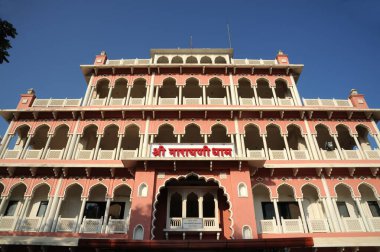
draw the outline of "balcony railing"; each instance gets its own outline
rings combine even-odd
[[[210,105],[227,105],[227,101],[226,97],[222,98],[215,98],[207,97],[207,103]]]
[[[365,228],[363,223],[361,219],[361,218],[346,217],[342,217],[343,224],[346,231],[349,232],[365,232]]]
[[[12,231],[14,230],[17,223],[17,216],[1,216],[0,219],[0,231]]]
[[[302,221],[300,217],[297,219],[283,219],[281,216],[281,221],[284,233],[302,233],[304,232],[303,227]]]
[[[107,98],[94,98],[96,99],[92,99],[90,103],[91,106],[104,106],[106,103]]]
[[[145,97],[141,98],[135,98],[131,97],[129,100],[129,105],[144,105],[145,99]]]
[[[126,233],[128,232],[129,220],[130,219],[114,219],[110,218],[106,229],[106,233]]]
[[[111,97],[109,104],[109,105],[116,106],[118,105],[121,106],[126,104],[126,98],[113,98]]]
[[[275,218],[271,219],[265,220],[260,220],[261,228],[261,232],[264,233],[278,233],[278,230]]]
[[[285,149],[283,150],[273,150],[269,149],[269,156],[271,160],[288,160],[287,154]]]
[[[116,149],[112,150],[105,150],[99,149],[98,155],[97,159],[100,160],[114,160],[116,155]]]
[[[177,105],[178,103],[178,97],[172,98],[165,98],[159,97],[158,102],[159,105]]]
[[[183,97],[183,104],[186,105],[201,105],[202,103],[202,97],[196,98],[189,98]]]
[[[43,218],[41,217],[27,217],[29,218],[25,218],[22,222],[19,229],[22,231],[31,232],[35,232],[39,231],[40,226]]]
[[[121,149],[120,154],[120,159],[123,160],[125,159],[134,158],[138,156],[138,149],[132,150],[125,150]]]
[[[59,160],[63,158],[64,150],[66,149],[56,150],[52,150],[49,148],[46,155],[46,159],[50,160],[53,159],[57,159]]]
[[[308,151],[309,150],[296,150],[290,149],[290,152],[293,160],[309,160],[310,158]]]
[[[376,149],[374,150],[364,150],[365,156],[366,154],[367,159],[380,159],[380,150]]]
[[[317,98],[319,99],[303,99],[303,102],[305,106],[323,106],[340,107],[351,107],[353,106],[350,100],[346,100],[328,99],[321,99]]]
[[[258,150],[249,150],[248,148],[246,149],[247,157],[254,159],[261,160],[262,160],[266,159],[264,149]]]
[[[214,231],[219,230],[218,223],[216,219],[217,218],[189,218],[173,217],[169,219],[169,227],[168,229],[173,231],[178,230],[192,230],[203,231],[201,230],[208,231]],[[193,225],[186,226],[186,224],[184,224],[184,219],[192,219],[196,221],[200,220],[199,224],[201,225],[195,224],[198,226],[191,226]]]
[[[76,159],[81,160],[92,160],[94,155],[94,149],[90,150],[78,150],[77,153]]]
[[[348,150],[342,149],[342,153],[343,153],[345,159],[348,160],[357,160],[362,159],[362,157],[359,150]]]
[[[32,105],[32,107],[77,107],[81,105],[81,103],[82,99],[69,99],[65,98],[67,99],[35,99]]]
[[[253,98],[243,98],[239,97],[239,104],[245,106],[247,106],[256,105],[255,100],[255,98],[251,97]]]
[[[281,106],[294,106],[294,102],[292,98],[278,98],[277,101],[278,99],[278,104]]]
[[[61,218],[61,216],[59,216],[55,230],[57,232],[74,232],[76,231],[78,218]]]
[[[380,232],[380,217],[370,217],[372,218],[368,218],[368,222],[372,231],[376,232]]]
[[[30,149],[26,151],[24,158],[27,159],[41,159],[42,153],[43,153],[43,149],[38,150],[34,150]]]
[[[80,233],[100,233],[102,228],[103,221],[103,217],[99,219],[87,219],[84,216],[83,221],[80,229]]]
[[[22,151],[23,150],[8,150],[8,148],[5,152],[4,156],[2,157],[5,159],[19,159],[21,155]]]
[[[328,223],[327,219],[307,219],[308,226],[311,233],[329,232],[330,232]]]
[[[274,98],[260,98],[259,96],[259,104],[263,106],[274,106],[275,104]]]
[[[337,149],[329,151],[321,149],[320,149],[322,156],[323,159],[326,160],[339,160],[340,158],[339,153]]]

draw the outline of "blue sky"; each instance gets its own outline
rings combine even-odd
[[[308,98],[316,97],[327,98],[346,98],[351,88],[356,88],[365,95],[370,107],[380,107],[379,93],[380,31],[380,1],[321,0],[317,1],[275,0],[245,1],[203,0],[181,1],[83,1],[34,1],[0,0],[0,17],[13,23],[19,34],[12,44],[10,63],[0,65],[0,84],[2,88],[0,95],[0,108],[15,108],[21,94],[33,86],[39,98],[78,98],[83,96],[85,91],[85,82],[78,65],[92,63],[96,54],[105,49],[110,59],[129,58],[149,58],[149,48],[185,48],[189,46],[189,36],[193,36],[193,47],[201,48],[206,47],[214,48],[227,47],[226,23],[230,23],[235,58],[254,58],[273,59],[280,48],[288,54],[291,62],[304,64],[305,68],[298,83],[301,96]],[[0,123],[0,135],[4,135],[6,124],[3,119]]]

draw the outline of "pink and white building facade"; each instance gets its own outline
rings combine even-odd
[[[0,145],[0,246],[2,251],[110,251],[141,250],[172,251],[256,249],[260,251],[378,251],[380,247],[380,181],[378,172],[380,165],[380,133],[376,124],[380,118],[380,110],[369,108],[362,94],[353,89],[347,99],[302,99],[296,86],[304,65],[290,63],[287,55],[280,51],[274,60],[234,59],[232,49],[151,49],[150,59],[132,59],[110,60],[103,51],[91,65],[80,65],[88,87],[82,99],[39,99],[33,89],[21,95],[17,108],[0,110],[0,114],[9,124]]]

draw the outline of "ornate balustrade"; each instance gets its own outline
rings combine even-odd
[[[32,105],[32,107],[77,107],[81,105],[82,99],[69,99],[65,98],[67,99],[35,99]]]
[[[376,232],[380,232],[380,217],[370,217],[372,218],[367,218],[369,225],[372,231]]]
[[[334,99],[321,99],[317,98],[319,99],[303,99],[304,106],[323,106],[340,107],[353,107],[353,106],[350,100]]]
[[[85,217],[84,216],[80,230],[80,233],[101,233],[102,226],[103,222],[103,217],[99,219],[88,219]]]
[[[239,104],[243,106],[245,106],[256,105],[255,98],[251,97],[253,98],[243,98],[239,97]]]
[[[292,98],[278,98],[277,101],[278,99],[278,104],[281,106],[294,106],[294,102]]]
[[[96,99],[92,99],[90,103],[91,106],[104,106],[106,103],[107,98],[94,98]]]
[[[271,219],[263,220],[260,220],[261,228],[261,233],[277,233],[279,232],[278,229],[275,218]]]
[[[178,105],[178,97],[172,98],[165,98],[159,97],[158,100],[158,105]]]
[[[33,232],[38,232],[40,228],[41,224],[41,223],[43,219],[42,217],[28,217],[23,220],[19,228],[20,231]]]
[[[99,149],[98,155],[97,158],[99,160],[114,160],[116,155],[116,149],[112,150],[105,150]]]
[[[291,156],[292,160],[310,160],[310,158],[308,150],[296,150],[290,149]]]
[[[222,98],[215,98],[207,97],[207,104],[210,105],[227,105],[227,101],[226,97]]]
[[[308,218],[307,221],[308,227],[310,232],[312,233],[329,232],[331,232],[330,231],[327,219],[314,219]]]
[[[129,100],[128,105],[144,105],[145,101],[145,97],[139,98],[135,98],[131,97]]]
[[[55,232],[74,232],[76,231],[78,218],[61,218],[61,216],[59,216],[57,222],[55,230]]]
[[[344,159],[349,160],[354,160],[363,159],[362,155],[361,155],[359,150],[348,150],[342,149],[342,154],[343,152]]]
[[[326,160],[340,160],[340,156],[338,151],[337,149],[329,151],[321,149],[320,149],[322,156],[323,159]]]
[[[0,219],[0,231],[12,231],[14,230],[17,223],[18,216],[1,216]]]
[[[183,104],[186,105],[201,105],[202,103],[202,97],[196,98],[189,98],[183,97]]]
[[[284,234],[285,233],[302,233],[304,232],[303,227],[302,221],[300,217],[297,219],[285,219],[281,217],[281,221]]]
[[[94,155],[94,149],[90,150],[78,150],[77,152],[76,159],[81,160],[92,160]]]
[[[263,98],[259,97],[259,104],[263,106],[274,106],[275,104],[274,98]]]
[[[271,160],[288,160],[287,154],[285,149],[283,150],[275,150],[269,149],[269,156]]]
[[[120,153],[120,157],[119,159],[123,160],[125,159],[134,158],[138,156],[138,149],[132,150],[125,150],[121,149]]]
[[[265,154],[265,153],[264,149],[258,150],[252,150],[246,149],[247,157],[248,157],[252,159],[262,160],[266,159]]]
[[[367,159],[380,159],[380,151],[379,149],[375,149],[373,150],[364,150],[365,155]]]
[[[126,233],[128,232],[129,220],[130,219],[113,219],[110,217],[108,224],[106,228],[106,233]]]
[[[362,218],[346,217],[342,217],[342,220],[344,228],[346,232],[365,232],[365,228],[363,223],[361,219]]]
[[[52,150],[49,148],[48,150],[45,158],[49,160],[53,159],[57,159],[59,160],[63,158],[63,156],[65,149],[57,150]]]

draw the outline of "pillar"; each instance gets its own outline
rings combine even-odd
[[[82,221],[84,214],[85,207],[87,199],[86,198],[82,198],[82,202],[79,215],[77,222],[76,229],[77,234],[80,230],[80,227],[82,223]]]
[[[21,227],[22,223],[24,220],[26,216],[28,208],[29,208],[29,206],[31,198],[30,196],[26,196],[25,199],[24,203],[19,216],[17,220],[16,227],[15,225],[15,230],[17,230]]]
[[[203,85],[202,88],[202,93],[203,101],[203,105],[206,105],[207,104],[207,100],[206,97],[207,99],[206,94],[206,86]]]
[[[104,217],[102,231],[100,232],[104,233],[108,224],[109,212],[111,202],[111,198],[107,198],[105,213],[105,216]]]
[[[69,149],[67,153],[66,159],[71,159],[73,154],[74,150],[77,150],[77,143],[79,143],[80,138],[78,134],[77,133],[79,125],[80,119],[79,117],[78,119],[75,126],[73,133],[72,141],[71,141]],[[75,149],[73,148],[76,147]]]
[[[155,92],[155,99],[154,104],[151,105],[157,105],[158,103],[158,98],[160,86],[157,86]]]
[[[177,134],[177,143],[180,143],[181,141],[181,135],[179,134]]]
[[[240,134],[242,148],[242,152],[244,157],[247,157],[246,149],[245,145],[244,136],[243,134]]]
[[[142,150],[144,135],[140,134],[139,135],[139,140],[140,138],[139,142],[138,155],[138,157],[140,157],[142,156]]]
[[[286,151],[288,156],[288,160],[291,160],[292,159],[288,143],[287,138],[287,137],[284,133],[283,137],[285,145]]]
[[[278,199],[274,198],[276,199],[273,199],[274,208],[275,212],[275,214],[277,225],[278,230],[280,233],[284,232],[282,230],[282,226],[281,224],[279,212],[277,203],[278,201]]]
[[[340,217],[339,213],[337,216],[335,210],[328,186],[325,178],[324,175],[321,175],[321,177],[322,185],[326,195],[325,201],[327,209],[326,207],[326,209],[331,217],[331,220],[333,224],[333,230],[337,232],[339,232],[341,229],[338,219]]]
[[[178,101],[178,105],[182,105],[183,104],[182,99],[182,91],[183,87],[181,86],[179,86],[179,94]]]
[[[335,231],[335,226],[333,222],[333,220],[331,216],[330,211],[327,204],[326,199],[327,198],[322,198],[322,203],[325,214],[327,218],[328,223],[330,228],[330,231],[335,232],[336,230]]]
[[[306,133],[305,135],[304,133],[303,137],[305,140],[305,144],[306,142],[307,149],[309,156],[310,159],[312,159],[316,160],[318,158],[315,158],[315,154],[317,153],[313,153],[313,150],[310,144],[309,139]]]
[[[129,85],[128,85],[127,89],[126,104],[127,105],[129,105],[129,103],[131,92],[132,87]]]
[[[34,135],[28,135],[28,138],[21,153],[20,157],[21,158],[19,159],[24,158],[25,153],[27,150],[31,140],[33,136]]]
[[[239,157],[243,156],[243,154],[241,142],[241,137],[240,137],[238,121],[237,117],[234,117],[234,123],[236,136],[236,140],[237,152]]]
[[[317,153],[319,157],[320,160],[323,160],[323,155],[322,157],[321,148],[320,150],[316,137],[315,133],[314,135],[313,133],[312,137],[314,144],[317,148]]]
[[[98,136],[96,146],[95,148],[94,155],[92,159],[95,160],[98,158],[98,153],[101,140],[102,136],[103,135],[99,134],[98,133],[97,138]]]
[[[112,92],[114,87],[112,86],[109,87],[109,92],[106,100],[105,105],[109,105]]]
[[[226,92],[227,98],[227,104],[224,105],[231,105],[231,101],[229,89],[228,87],[224,87]]]
[[[148,133],[150,121],[150,116],[147,116],[145,128],[144,138],[143,147],[142,156],[146,156],[147,155],[148,141]]]
[[[65,149],[64,147],[64,152],[62,158],[62,159],[66,159],[66,158],[68,151],[69,147],[71,144],[72,138],[73,140],[73,136],[71,133],[68,138],[68,139]]]
[[[304,232],[306,233],[310,232],[308,230],[307,223],[304,212],[304,209],[302,204],[302,200],[303,199],[299,198],[297,200],[301,215],[302,222],[303,224]]]
[[[1,151],[0,152],[0,157],[1,159],[8,148],[9,144],[14,136],[12,133],[12,135],[6,134],[0,146]]]
[[[47,213],[46,224],[42,226],[40,230],[46,232],[50,231],[52,227],[53,222],[55,219],[55,215],[58,214],[59,210],[57,212],[57,208],[59,197],[59,193],[61,186],[62,182],[62,178],[59,178],[59,179],[56,186],[55,185],[55,190],[54,197],[51,199],[52,203],[51,208]]]
[[[304,122],[307,134],[306,135],[305,139],[307,138],[309,142],[310,146],[310,150],[313,155],[315,160],[316,160],[320,159],[319,152],[318,144],[316,145],[317,142],[315,141],[314,143],[314,139],[312,134],[310,128],[309,124],[306,118],[304,118]]]
[[[275,88],[272,86],[271,88],[273,96],[275,106],[276,105],[278,105],[277,94],[276,96]]]
[[[47,232],[55,232],[57,224],[59,214],[63,200],[64,199],[60,197],[58,203],[58,205],[55,212],[53,220],[51,229],[46,231]]]
[[[266,135],[264,134],[262,135],[264,150],[266,158],[267,159],[269,159],[268,146],[267,148]]]
[[[48,137],[47,141],[43,150],[43,152],[41,156],[41,159],[44,159],[47,153],[51,140],[53,136],[54,135],[49,134]]]
[[[334,141],[336,145],[340,156],[342,160],[345,159],[345,158],[342,151],[341,147],[337,138],[336,134],[334,134],[333,137]]]
[[[86,106],[87,104],[87,102],[89,98],[89,96],[92,90],[92,83],[94,75],[91,75],[90,80],[87,87],[85,95],[82,102],[82,106]]]
[[[155,73],[153,72],[151,76],[150,90],[148,102],[148,105],[152,105],[153,100],[154,86]]]
[[[257,86],[255,85],[252,86],[253,90],[255,99],[255,103],[256,105],[260,105],[259,102],[259,100],[257,92]]]
[[[333,207],[335,212],[335,214],[337,217],[338,222],[340,227],[340,229],[342,232],[346,231],[345,227],[342,221],[342,219],[340,215],[339,211],[337,207],[337,199],[335,198],[331,198]]]
[[[363,159],[366,159],[366,157],[361,145],[358,140],[358,135],[354,134],[356,135],[353,135],[354,140],[356,144]]]
[[[233,82],[232,73],[229,74],[230,85],[229,87],[231,90],[232,105],[236,105],[238,104],[237,101],[237,92],[235,92],[235,87]]]
[[[203,218],[203,196],[200,196],[198,199],[198,206],[199,214],[199,218]],[[216,211],[215,213],[215,218],[216,216]]]
[[[4,215],[3,211],[4,212],[3,210],[5,206],[5,205],[8,201],[8,197],[6,196],[2,197],[1,196],[0,211],[0,216],[3,216]]]
[[[122,140],[123,136],[124,135],[120,134],[118,136],[118,142],[116,151],[116,155],[115,159],[120,159],[120,155]]]
[[[370,225],[368,223],[365,215],[361,204],[360,203],[360,199],[358,197],[354,197],[356,198],[354,199],[356,204],[359,211],[359,213],[361,217],[365,227],[366,231],[371,232]]]
[[[292,74],[290,74],[290,77],[292,85],[294,92],[295,95],[298,102],[298,104],[302,105],[301,99],[296,85],[294,78]]]

